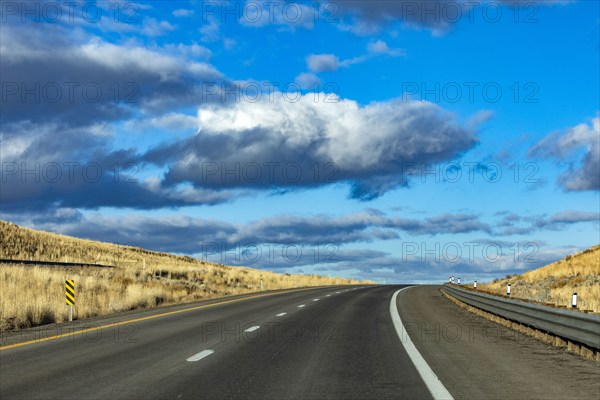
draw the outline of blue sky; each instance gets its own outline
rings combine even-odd
[[[532,269],[599,243],[600,179],[600,5],[594,1],[462,1],[406,0],[368,2],[359,0],[334,2],[179,1],[163,2],[3,2],[1,11],[2,112],[0,116],[1,218],[37,229],[179,253],[233,265],[246,265],[282,272],[317,273],[392,282],[438,282],[452,275],[481,280]]]

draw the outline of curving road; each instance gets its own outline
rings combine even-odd
[[[118,316],[29,331],[23,334],[3,336],[0,351],[0,398],[5,399],[121,399],[153,398],[158,399],[429,399],[433,398],[518,399],[600,399],[600,369],[596,362],[585,360],[508,330],[463,310],[441,296],[437,286],[402,287],[404,286],[378,286],[321,288],[262,294],[188,305],[132,312]],[[44,341],[30,340],[42,337]]]

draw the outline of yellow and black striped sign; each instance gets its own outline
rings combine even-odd
[[[74,305],[75,303],[75,288],[74,281],[72,280],[66,280],[65,282],[65,286],[66,304],[69,305]]]

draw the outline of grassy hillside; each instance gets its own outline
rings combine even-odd
[[[561,260],[543,267],[525,273],[520,275],[508,276],[503,279],[496,279],[492,283],[478,285],[478,289],[499,294],[505,294],[507,282],[511,282],[511,297],[526,299],[543,303],[548,303],[558,306],[570,306],[573,291],[578,292],[578,309],[600,312],[600,246],[596,246],[580,253],[568,256]]]
[[[312,275],[298,275],[280,274],[243,267],[230,267],[166,253],[150,251],[139,248],[92,241],[39,231],[0,221],[0,259],[72,262],[112,265],[117,268],[24,266],[18,265],[0,265],[0,330],[16,329],[56,322],[61,322],[68,318],[68,309],[65,303],[64,286],[65,279],[74,279],[76,287],[75,317],[80,319],[127,310],[251,292],[260,290],[260,276],[263,276],[264,290],[339,284],[356,284],[360,281]]]

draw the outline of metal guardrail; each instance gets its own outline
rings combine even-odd
[[[45,261],[23,260],[0,259],[0,264],[13,264],[32,265],[37,265],[61,267],[87,267],[110,268],[114,268],[114,266],[105,265],[97,264],[81,263],[63,262]]]
[[[582,344],[595,349],[600,349],[600,316],[588,314],[577,311],[570,311],[491,295],[458,288],[445,284],[442,289],[453,297],[469,305],[519,323],[527,325],[536,329],[550,333],[568,340]]]

